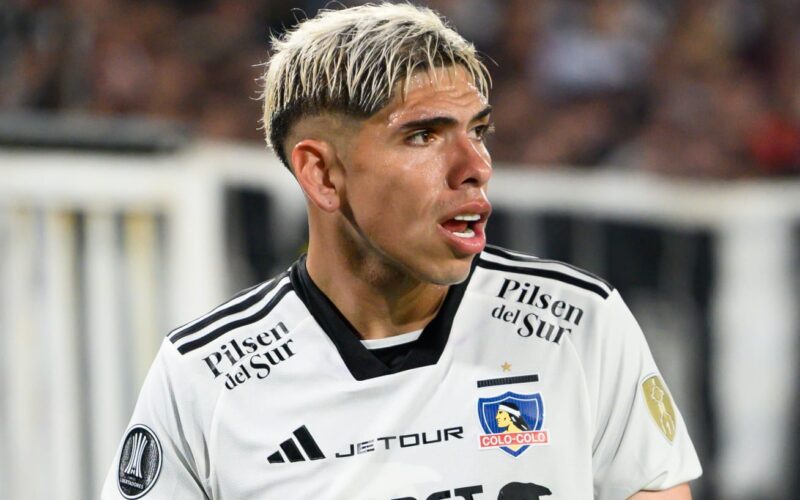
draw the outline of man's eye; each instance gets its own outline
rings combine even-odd
[[[415,132],[407,137],[406,142],[411,145],[425,145],[431,142],[434,135],[432,131],[428,130],[422,130]]]
[[[495,129],[494,124],[488,123],[490,124],[485,124],[477,126],[473,129],[475,136],[478,140],[485,140],[490,134],[494,132]]]

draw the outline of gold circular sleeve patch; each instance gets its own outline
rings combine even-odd
[[[660,378],[656,375],[652,375],[642,382],[642,387],[645,401],[647,405],[648,409],[656,424],[661,431],[670,442],[674,440],[676,429],[676,417],[674,407],[669,394]]]

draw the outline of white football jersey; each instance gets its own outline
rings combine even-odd
[[[702,471],[682,418],[660,376],[641,331],[617,291],[598,278],[564,264],[489,247],[474,261],[468,280],[450,288],[437,316],[419,333],[408,335],[397,342],[362,343],[352,326],[311,280],[302,258],[281,276],[244,292],[199,319],[171,332],[164,342],[143,387],[130,424],[104,486],[102,498],[207,499],[565,499],[621,500],[642,489],[662,490],[698,477]]]

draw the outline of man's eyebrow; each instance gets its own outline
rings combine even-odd
[[[447,116],[437,116],[434,117],[407,122],[400,126],[400,131],[405,131],[414,129],[435,128],[454,125],[458,122],[455,118]]]
[[[492,106],[488,104],[485,108],[472,117],[471,122],[477,121],[482,119],[487,116],[492,112]]]
[[[400,131],[425,128],[436,128],[444,126],[453,125],[458,122],[455,118],[448,116],[436,116],[434,117],[407,122],[400,126]],[[491,113],[492,108],[489,104],[484,109],[474,115],[470,120],[471,123],[482,119]]]

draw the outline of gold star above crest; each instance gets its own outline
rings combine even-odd
[[[511,366],[513,366],[506,361],[501,366],[503,372],[507,372],[511,371]]]

